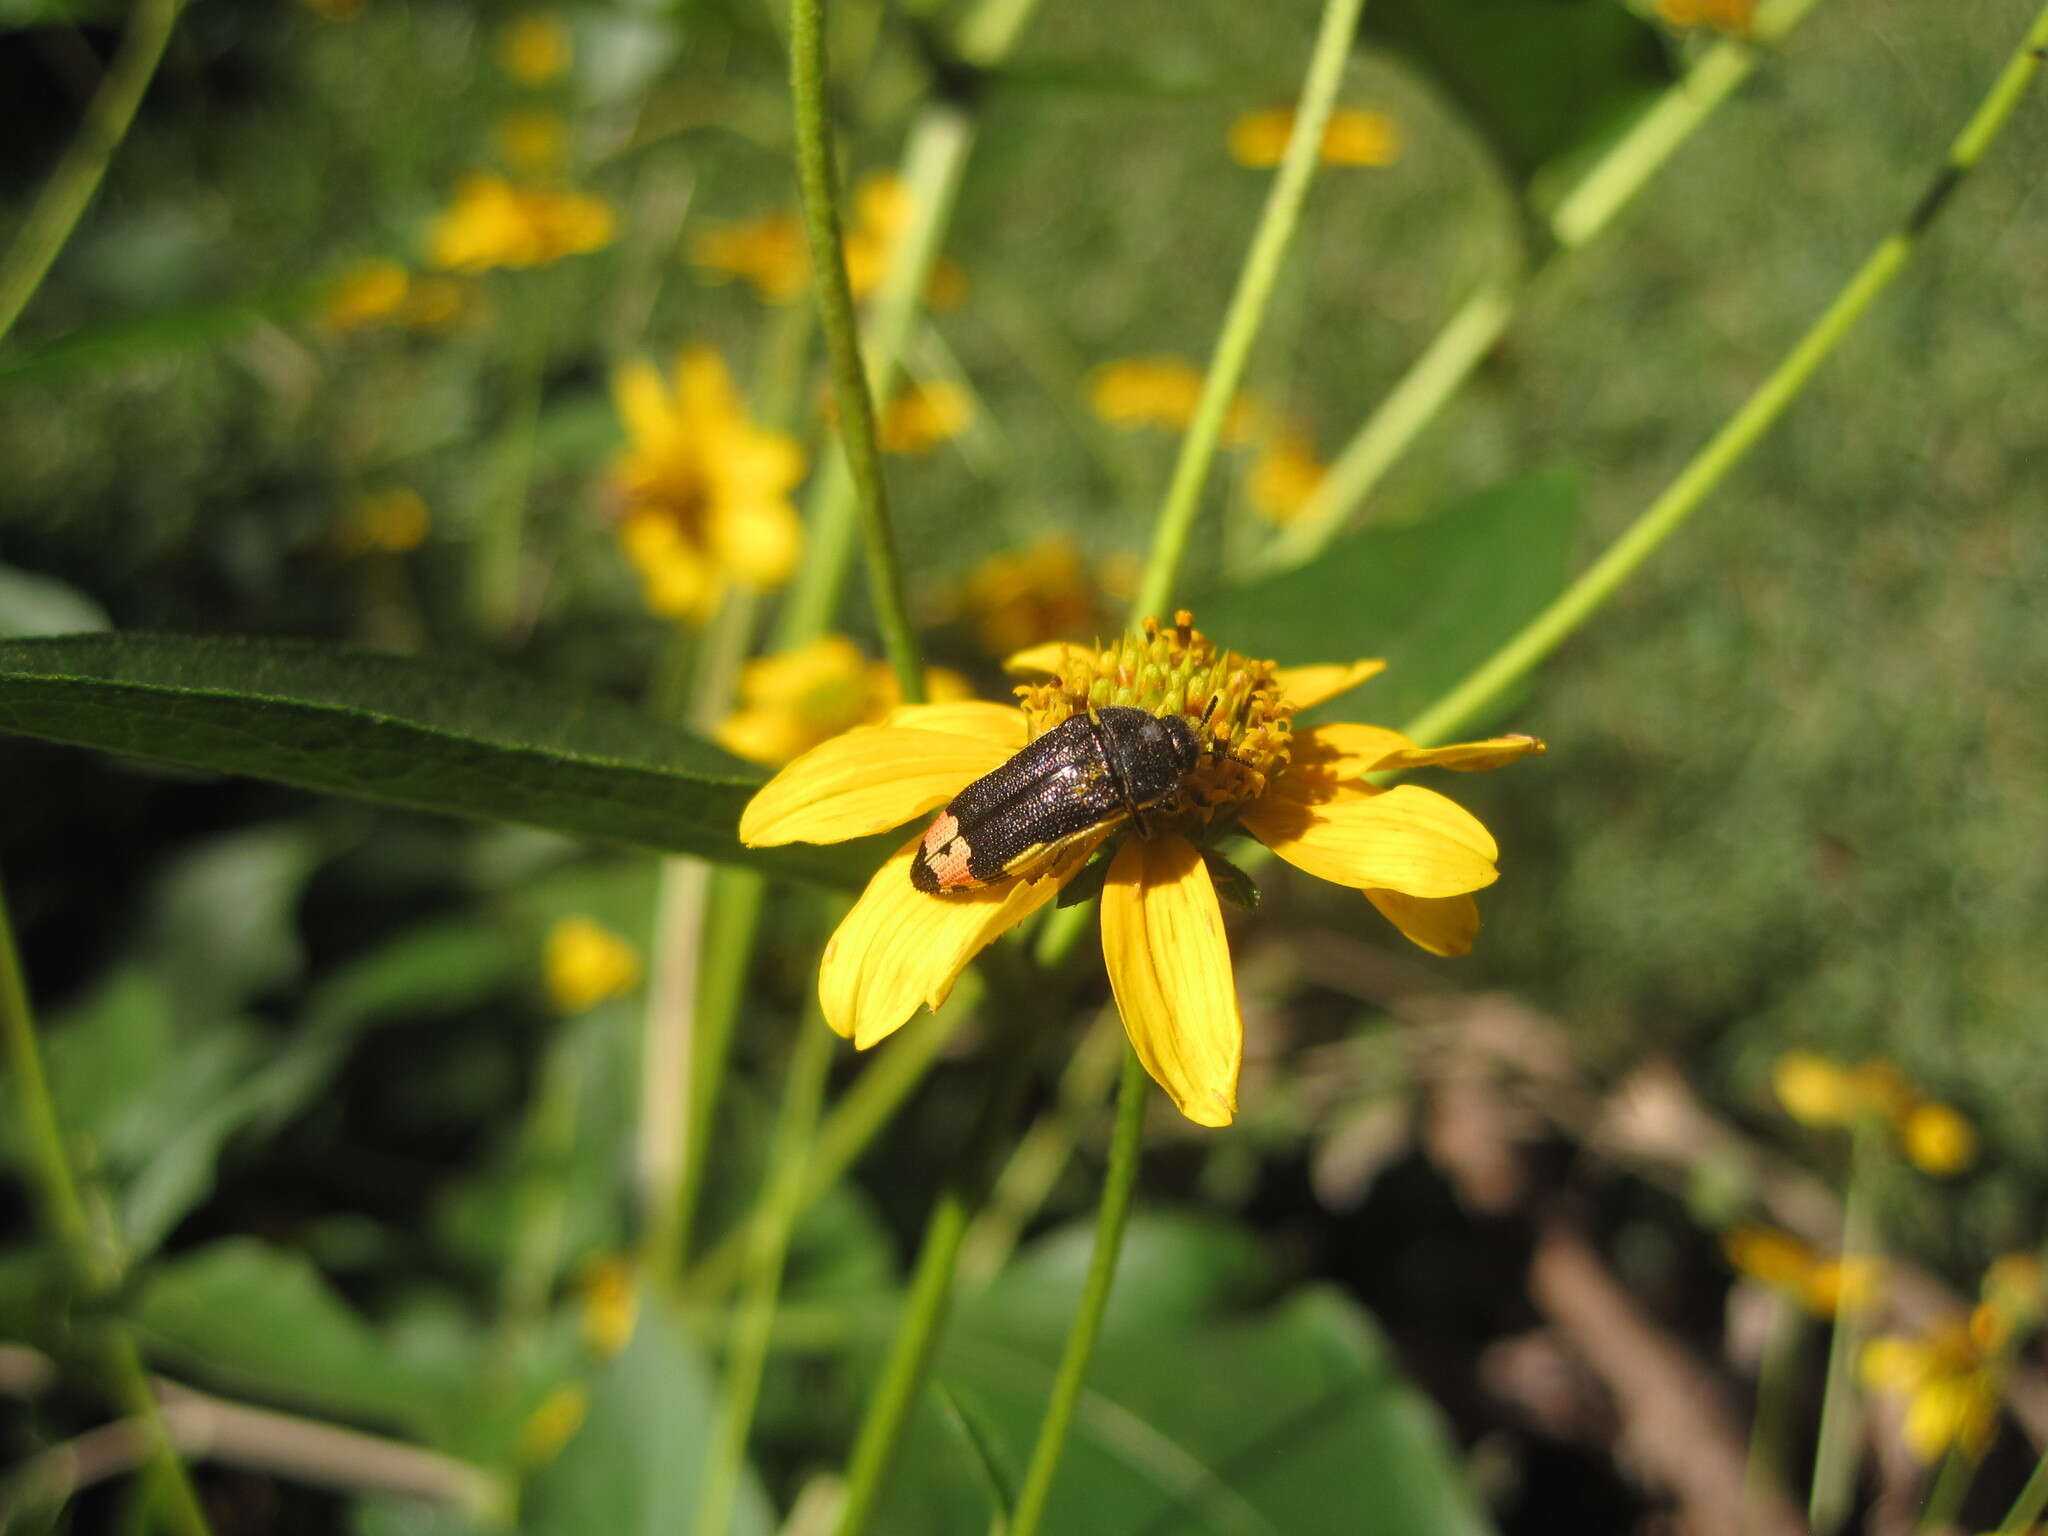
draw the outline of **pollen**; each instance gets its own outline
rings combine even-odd
[[[1290,759],[1293,706],[1284,701],[1273,661],[1254,659],[1219,647],[1194,626],[1192,613],[1182,609],[1169,627],[1153,617],[1109,646],[1095,651],[1069,646],[1053,679],[1016,689],[1033,740],[1090,708],[1131,705],[1161,717],[1184,716],[1205,748],[1203,758],[1184,781],[1175,801],[1153,814],[1205,826],[1257,797]]]

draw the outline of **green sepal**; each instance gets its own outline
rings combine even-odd
[[[1256,910],[1260,900],[1259,888],[1249,874],[1215,850],[1204,848],[1201,853],[1217,894],[1222,900],[1247,911]]]

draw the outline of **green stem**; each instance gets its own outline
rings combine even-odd
[[[818,307],[832,369],[841,443],[851,476],[866,550],[871,600],[882,642],[906,703],[924,700],[924,678],[917,642],[905,605],[875,427],[874,410],[843,251],[836,176],[825,98],[825,0],[792,0],[790,19],[791,88],[803,209]]]
[[[501,640],[510,636],[519,623],[527,503],[543,393],[551,306],[537,285],[528,289],[541,301],[533,304],[514,366],[516,370],[514,402],[499,441],[494,478],[477,535],[471,547],[470,597],[473,620],[482,636]]]
[[[1959,1444],[1950,1446],[1914,1528],[1917,1533],[1935,1533],[1949,1531],[1973,1480],[1977,1462]]]
[[[867,352],[874,396],[887,401],[894,395],[909,337],[917,323],[975,135],[973,120],[953,105],[940,103],[922,108],[907,136],[900,173],[912,215],[892,247],[888,269],[874,298]],[[839,602],[856,535],[854,486],[844,458],[833,454],[824,464],[808,509],[806,557],[784,603],[774,642],[776,649],[787,649],[828,631]]]
[[[739,1308],[725,1366],[721,1409],[709,1450],[695,1528],[696,1536],[726,1536],[746,1462],[746,1450],[776,1320],[777,1304],[791,1234],[802,1212],[808,1155],[837,1041],[813,1008],[800,1025],[771,1142],[759,1224],[748,1239],[749,1282]]]
[[[100,1303],[120,1289],[124,1264],[109,1236],[97,1235],[69,1160],[44,1066],[33,1013],[5,899],[4,887],[0,887],[0,1031],[19,1103],[20,1120],[43,1221],[67,1261],[83,1297]],[[209,1536],[209,1528],[184,1465],[177,1454],[132,1336],[123,1323],[106,1321],[102,1364],[108,1388],[121,1409],[141,1426],[149,1438],[151,1465],[172,1523],[187,1536]]]
[[[1140,1164],[1144,1110],[1150,1079],[1136,1053],[1127,1047],[1119,1089],[1117,1118],[1097,1221],[1095,1244],[1079,1307],[1074,1316],[1007,1536],[1034,1536],[1041,1523],[1112,1288]]]
[[[1745,1461],[1743,1509],[1749,1513],[1763,1508],[1781,1482],[1793,1425],[1793,1412],[1799,1387],[1798,1366],[1806,1323],[1797,1303],[1773,1291],[1770,1300],[1772,1315],[1759,1373],[1757,1404]]]
[[[2040,69],[2048,42],[2048,10],[2043,10],[1951,148],[1945,162],[1900,224],[1887,235],[1787,356],[1672,482],[1586,572],[1497,652],[1406,729],[1421,742],[1439,741],[1471,721],[1544,659],[1589,618],[1725,479],[1778,419],[1905,264],[1923,235],[2002,129]]]
[[[1299,218],[1343,72],[1350,57],[1364,0],[1326,0],[1289,143],[1264,207],[1213,352],[1201,396],[1181,448],[1153,536],[1152,548],[1132,612],[1136,619],[1165,613],[1176,587],[1206,480],[1215,455],[1228,408],[1239,386]]]
[[[2033,1529],[2048,1504],[2048,1455],[2044,1455],[2037,1463],[2014,1503],[1997,1529],[1998,1536],[2019,1536]]]
[[[502,1297],[501,1338],[513,1348],[533,1337],[546,1315],[562,1255],[562,1237],[568,1204],[565,1169],[576,1140],[582,1072],[574,1020],[560,1020],[542,1065],[522,1134],[523,1171]]]
[[[828,1191],[869,1146],[926,1076],[977,1006],[982,984],[976,971],[963,972],[948,1008],[913,1020],[876,1053],[824,1120],[807,1163],[802,1200],[806,1211]],[[763,1215],[756,1211],[711,1249],[690,1276],[688,1291],[693,1303],[715,1305],[738,1278],[748,1244],[753,1241]]]
[[[1847,1518],[1852,1504],[1861,1431],[1861,1405],[1856,1387],[1856,1364],[1862,1345],[1861,1311],[1843,1305],[1836,1310],[1831,1338],[1809,1501],[1809,1521],[1817,1536],[1828,1536]],[[1852,1146],[1850,1180],[1845,1204],[1839,1261],[1846,1269],[1873,1253],[1873,1187],[1884,1150],[1885,1127],[1868,1117],[1857,1125]]]
[[[179,0],[136,0],[118,51],[90,101],[78,133],[35,200],[0,264],[0,340],[4,340],[32,298],[96,193],[165,52],[179,10]]]
[[[1261,569],[1287,568],[1306,562],[1328,545],[1392,466],[1453,397],[1506,330],[1535,280],[1554,269],[1559,257],[1591,242],[1752,73],[1773,45],[1787,35],[1820,0],[1777,0],[1758,9],[1747,37],[1723,37],[1659,97],[1568,190],[1549,217],[1552,246],[1533,273],[1506,275],[1490,280],[1464,302],[1335,459],[1320,485],[1258,563]]]
[[[880,1380],[866,1411],[848,1467],[846,1495],[835,1536],[859,1536],[872,1518],[901,1439],[903,1429],[925,1378],[949,1304],[955,1263],[969,1221],[969,1201],[957,1182],[941,1192],[922,1236],[917,1265]]]

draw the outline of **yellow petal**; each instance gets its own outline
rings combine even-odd
[[[883,726],[858,728],[824,742],[789,764],[755,795],[741,816],[740,839],[751,847],[795,842],[835,842],[889,830],[945,804],[966,785],[997,767],[1012,754],[992,742],[967,736]]]
[[[645,453],[666,444],[675,433],[675,416],[665,385],[657,369],[645,359],[635,359],[618,366],[612,377],[613,394],[618,411],[636,448]]]
[[[1027,744],[1028,726],[1024,713],[1014,706],[975,700],[895,706],[884,718],[884,726],[969,736],[994,745],[1012,755]]]
[[[1480,771],[1498,768],[1525,756],[1539,755],[1548,750],[1546,744],[1533,736],[1514,734],[1485,740],[1433,748],[1408,747],[1391,753],[1371,767],[1380,770],[1393,770],[1429,766],[1441,767],[1459,771]]]
[[[1347,784],[1314,805],[1273,792],[1243,808],[1242,824],[1282,858],[1317,877],[1360,889],[1385,889],[1420,897],[1448,897],[1483,888],[1499,877],[1494,867],[1497,845],[1478,821],[1446,797],[1408,784],[1384,792]]]
[[[865,1050],[904,1024],[920,1004],[936,1009],[943,1003],[958,975],[982,948],[1051,899],[1060,888],[1060,881],[1013,882],[943,897],[919,891],[911,883],[909,868],[921,839],[911,839],[884,863],[827,944],[819,972],[819,996],[827,1024]]]
[[[1399,732],[1386,727],[1350,722],[1340,722],[1306,727],[1295,733],[1290,767],[1309,773],[1320,774],[1337,781],[1354,779],[1371,770],[1390,755],[1414,749],[1414,743]]]
[[[765,501],[722,507],[712,526],[713,540],[722,563],[745,583],[758,587],[775,587],[787,580],[801,557],[803,530],[794,510],[787,502]]]
[[[1362,659],[1348,664],[1330,663],[1276,668],[1274,674],[1285,700],[1298,709],[1306,709],[1347,692],[1385,669],[1386,661],[1378,659]]]
[[[1101,931],[1106,968],[1130,1041],[1146,1068],[1188,1119],[1206,1126],[1228,1125],[1235,1116],[1243,1030],[1221,915],[1208,871],[1196,849],[1182,837],[1129,838],[1114,858],[1101,898]]]
[[[1058,673],[1063,666],[1067,652],[1074,647],[1064,641],[1049,641],[1012,654],[1002,663],[1004,672],[1014,675],[1033,673]]]
[[[1445,957],[1461,955],[1470,951],[1481,925],[1477,904],[1469,894],[1438,898],[1421,898],[1385,890],[1368,890],[1364,893],[1371,904],[1412,942],[1431,953]]]

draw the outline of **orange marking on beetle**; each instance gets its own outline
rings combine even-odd
[[[942,812],[929,827],[923,839],[917,859],[939,890],[957,889],[977,884],[968,868],[970,852],[967,840],[961,836],[958,820],[949,812]]]

